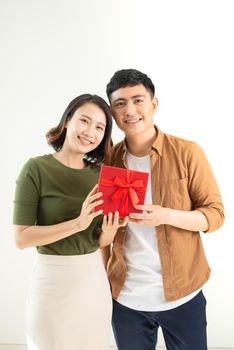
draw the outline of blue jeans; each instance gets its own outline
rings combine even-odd
[[[118,350],[155,350],[157,342],[157,336],[158,328],[161,327],[167,350],[207,350],[206,321],[206,300],[201,290],[195,297],[186,303],[180,306],[170,310],[157,312],[152,312],[138,311],[124,306],[113,299],[113,313],[112,322],[113,330]]]

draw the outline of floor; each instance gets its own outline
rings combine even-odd
[[[26,346],[24,345],[16,345],[4,344],[0,344],[0,350],[27,350]],[[208,350],[234,350],[233,348],[211,348]],[[117,350],[116,347],[112,346],[111,346],[109,350]],[[157,347],[157,350],[165,350],[165,348],[163,347]]]

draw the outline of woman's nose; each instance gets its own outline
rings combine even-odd
[[[92,138],[94,134],[94,128],[91,126],[87,126],[86,130],[84,131],[84,135],[90,138]]]

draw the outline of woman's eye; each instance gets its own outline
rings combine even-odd
[[[85,119],[79,119],[83,122],[86,123],[89,122]]]

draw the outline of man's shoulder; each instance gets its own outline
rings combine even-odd
[[[112,147],[111,154],[110,163],[108,164],[113,165],[120,166],[120,162],[122,164],[123,155],[125,147],[125,145],[124,140],[123,140],[119,142]]]
[[[121,141],[117,143],[118,144],[113,145],[112,149],[112,153],[118,152],[119,151],[123,151],[124,149],[124,140]]]
[[[167,143],[165,144],[177,147],[176,146],[180,148],[195,148],[200,146],[195,142],[195,141],[187,139],[182,137],[169,134],[165,133],[164,134],[164,143]]]

